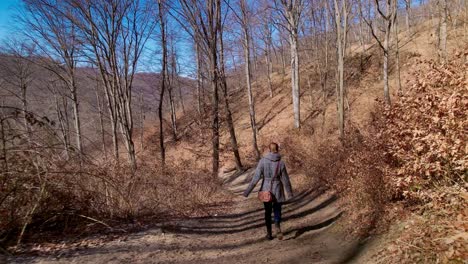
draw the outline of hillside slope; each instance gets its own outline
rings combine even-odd
[[[291,175],[293,187],[298,196],[286,206],[286,239],[278,250],[279,241],[267,242],[263,241],[261,206],[253,196],[247,200],[240,197],[240,192],[251,177],[252,169],[243,174],[230,174],[234,164],[230,150],[228,134],[222,130],[221,159],[222,170],[218,179],[222,184],[220,189],[229,199],[219,207],[219,213],[207,210],[205,217],[179,220],[157,224],[160,228],[149,228],[135,234],[119,235],[110,242],[98,236],[71,246],[52,243],[53,250],[39,247],[32,251],[46,256],[40,257],[9,259],[16,262],[49,262],[53,263],[80,262],[149,263],[153,262],[170,263],[205,263],[216,259],[228,263],[238,263],[240,259],[250,263],[258,262],[259,259],[275,263],[303,263],[303,259],[320,263],[340,263],[354,259],[355,263],[375,263],[374,253],[388,244],[390,239],[385,237],[376,243],[360,244],[360,238],[349,234],[366,220],[355,221],[353,213],[372,214],[374,208],[350,208],[342,193],[330,192],[321,177],[320,166],[339,166],[344,163],[339,157],[335,160],[324,160],[330,157],[326,149],[332,152],[349,143],[359,142],[361,138],[372,137],[375,130],[374,126],[380,99],[383,95],[383,84],[379,78],[381,70],[379,49],[375,45],[368,48],[365,54],[360,54],[355,47],[350,47],[347,71],[348,96],[347,129],[349,142],[338,140],[337,115],[333,85],[328,85],[331,92],[324,100],[319,90],[307,88],[308,75],[312,81],[313,88],[318,86],[313,66],[304,61],[302,68],[302,106],[303,127],[299,130],[293,129],[291,96],[289,74],[283,76],[277,72],[273,73],[274,96],[270,99],[265,78],[257,76],[254,85],[259,136],[259,143],[264,153],[269,142],[279,142]],[[199,175],[189,171],[208,171],[211,166],[209,125],[207,121],[198,122],[194,113],[180,114],[181,137],[177,141],[167,138],[167,159],[174,168],[184,168],[184,176],[197,178]],[[424,24],[419,26],[414,36],[409,37],[401,33],[401,53],[403,93],[407,91],[406,83],[413,77],[410,70],[418,67],[417,60],[435,58],[436,53],[431,27]],[[251,132],[248,113],[248,105],[244,89],[233,84],[231,98],[237,136],[243,161],[246,167],[254,167],[256,162],[251,147]],[[157,125],[149,122],[144,132],[144,144],[138,155],[147,162],[154,161],[158,155],[157,138]],[[393,99],[397,100],[395,71],[392,67],[391,82]],[[451,52],[461,46],[453,35],[449,42]],[[367,59],[362,70],[358,67],[362,55]],[[333,176],[347,180],[348,174],[343,174]],[[374,229],[378,223],[367,223],[370,229]]]

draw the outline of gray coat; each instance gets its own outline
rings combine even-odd
[[[284,193],[285,189],[290,199],[293,195],[290,180],[286,168],[285,163],[281,159],[281,155],[277,153],[269,153],[260,160],[256,169],[255,174],[251,182],[246,190],[245,189],[244,196],[246,197],[250,194],[258,182],[263,178],[262,185],[260,191],[269,191],[276,168],[279,162],[278,174],[273,181],[273,185],[271,191],[275,198],[277,202],[283,202],[287,200]]]

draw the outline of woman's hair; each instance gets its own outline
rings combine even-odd
[[[279,147],[277,143],[273,142],[271,142],[269,146],[269,148],[270,152],[277,153],[279,151]]]

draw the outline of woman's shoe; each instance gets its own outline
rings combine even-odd
[[[267,232],[265,233],[267,233],[266,238],[268,240],[273,240],[272,232],[272,228],[271,223],[270,223],[266,225]]]
[[[281,224],[277,223],[275,225],[275,229],[276,235],[279,240],[282,240],[283,238],[283,234],[281,230],[280,225]]]

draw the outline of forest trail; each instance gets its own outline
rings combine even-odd
[[[160,228],[155,228],[130,235],[128,239],[111,241],[99,248],[85,249],[61,256],[42,257],[12,260],[13,263],[167,263],[344,263],[352,259],[359,250],[359,243],[355,241],[347,241],[343,233],[337,228],[333,228],[335,221],[339,219],[342,213],[338,205],[336,196],[329,192],[322,190],[312,190],[296,194],[294,198],[286,203],[283,208],[283,231],[285,236],[282,242],[277,239],[270,241],[265,240],[265,230],[263,216],[263,207],[256,197],[255,191],[247,199],[241,195],[253,175],[254,170],[251,169],[241,174],[229,173],[222,175],[224,186],[236,195],[230,213],[211,217],[197,218],[167,224]]]

